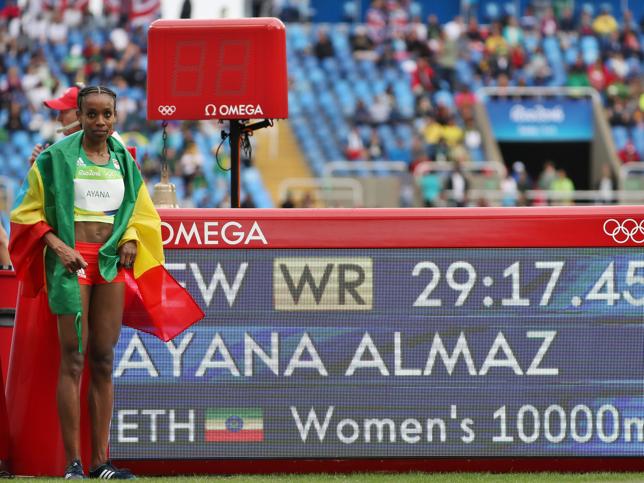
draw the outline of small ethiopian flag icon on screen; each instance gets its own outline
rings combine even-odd
[[[204,440],[207,442],[256,442],[263,441],[264,437],[263,424],[263,416],[262,409],[258,408],[210,408],[206,411]]]

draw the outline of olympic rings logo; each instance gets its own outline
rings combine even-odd
[[[631,241],[639,244],[644,242],[644,219],[639,222],[631,218],[625,220],[621,222],[612,218],[606,220],[603,225],[603,230],[605,234],[613,238],[616,243],[621,244]]]
[[[176,107],[173,105],[160,105],[159,107],[158,105],[158,110],[162,115],[166,116],[170,116],[176,112]]]

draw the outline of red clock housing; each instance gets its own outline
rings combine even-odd
[[[249,119],[268,118],[288,118],[288,98],[285,25],[277,18],[249,18],[244,19],[211,19],[157,20],[150,25],[148,37],[147,118],[157,120]]]

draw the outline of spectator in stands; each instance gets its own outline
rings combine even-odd
[[[451,158],[450,152],[451,152],[450,148],[444,136],[441,135],[437,143],[433,147],[433,157],[435,161],[444,162],[449,161]]]
[[[456,81],[455,67],[458,60],[459,52],[458,37],[452,37],[445,31],[441,39],[442,41],[440,49],[437,56],[437,63],[440,67],[440,78],[447,83],[452,91],[455,87]]]
[[[564,8],[559,21],[559,28],[560,32],[568,36],[572,34],[576,31],[576,24],[573,9],[568,5]]]
[[[516,180],[517,194],[517,204],[520,206],[527,206],[529,203],[527,192],[533,188],[533,182],[528,173],[523,162],[519,161],[515,161],[512,166],[512,177]]]
[[[461,207],[466,206],[468,198],[469,187],[470,183],[463,171],[462,164],[459,162],[455,162],[452,172],[447,176],[444,189],[449,192],[449,202],[451,205]]]
[[[601,58],[597,58],[595,62],[588,67],[588,76],[590,84],[594,88],[601,93],[602,93],[613,80],[612,76],[604,64]]]
[[[575,187],[573,182],[567,175],[565,169],[561,168],[557,170],[557,174],[550,187],[550,191],[554,192],[555,196],[554,203],[564,205],[574,204],[574,197]]]
[[[584,9],[582,11],[578,29],[579,34],[581,37],[586,36],[594,36],[594,33],[592,25],[592,16],[590,12]]]
[[[502,34],[501,25],[499,22],[494,22],[491,26],[491,30],[488,36],[485,41],[485,48],[487,52],[493,56],[502,55],[507,54],[508,50],[508,46],[506,41]]]
[[[190,199],[193,192],[193,182],[195,178],[202,170],[204,162],[203,156],[189,131],[184,134],[187,138],[185,147],[183,152],[180,156],[178,165],[181,177],[183,181],[186,198]]]
[[[71,83],[82,80],[78,73],[83,72],[85,63],[85,60],[82,55],[82,46],[78,44],[74,44],[71,48],[62,63],[62,70],[66,75],[69,82]]]
[[[545,11],[541,18],[540,27],[541,34],[545,37],[552,36],[556,35],[558,27],[556,18],[552,7],[548,6]]]
[[[508,172],[502,181],[501,180],[500,186],[500,190],[502,194],[502,205],[507,207],[512,206],[516,206],[518,198],[518,192],[517,183],[513,176]]]
[[[428,40],[437,40],[440,38],[442,30],[438,17],[434,14],[429,14],[427,21],[427,36]]]
[[[411,89],[417,96],[427,92],[433,92],[435,85],[435,73],[433,69],[426,58],[421,57],[416,60],[415,68],[411,71]]]
[[[635,145],[632,139],[628,139],[623,148],[618,151],[618,155],[623,164],[634,162],[640,162],[641,158]]]
[[[601,37],[608,37],[612,33],[618,31],[618,25],[616,20],[611,14],[609,5],[602,5],[601,9],[601,13],[595,19],[592,24],[593,29],[595,33]]]
[[[354,124],[347,135],[346,147],[345,150],[345,154],[348,160],[362,160],[366,158],[366,151],[360,132]]]
[[[529,31],[534,29],[538,26],[538,21],[534,13],[534,8],[532,4],[528,3],[524,9],[524,13],[521,17],[519,22],[524,31]]]
[[[599,192],[597,202],[601,204],[611,204],[615,202],[615,191],[617,188],[617,183],[609,164],[604,163],[601,168],[601,176],[595,187]]]
[[[373,128],[371,131],[369,140],[367,148],[368,159],[372,161],[382,160],[384,156],[384,152],[383,148],[382,141],[378,133],[377,129]]]
[[[636,31],[632,27],[625,25],[620,37],[619,41],[622,46],[622,52],[624,56],[628,58],[633,57],[637,57],[640,61],[644,60],[644,54],[641,49],[641,45]]]
[[[462,142],[464,134],[462,128],[457,124],[456,120],[456,116],[453,114],[448,117],[447,124],[443,126],[442,131],[442,135],[448,145],[452,148]]]
[[[415,176],[418,174],[416,170],[419,165],[428,160],[425,144],[422,138],[417,135],[412,136],[411,149],[410,155],[411,159],[411,162],[409,167],[409,171]]]
[[[476,16],[471,16],[468,20],[466,28],[464,34],[467,40],[469,48],[478,52],[482,51],[484,47],[484,38],[481,32]]]
[[[458,110],[468,107],[472,107],[476,102],[476,95],[472,91],[469,85],[465,83],[460,83],[458,86],[458,91],[454,97],[454,102]]]
[[[385,8],[385,0],[372,0],[371,5],[366,13],[366,22],[369,36],[375,45],[380,45],[385,40],[387,33],[387,18]]]
[[[245,193],[242,199],[240,204],[240,208],[256,208],[256,205],[254,200],[251,194],[249,193]]]
[[[427,35],[427,26],[423,21],[419,12],[414,7],[410,8],[411,19],[407,28],[408,31],[414,31],[419,39],[425,42],[428,40]]]
[[[540,174],[537,182],[539,189],[546,191],[551,190],[552,184],[557,177],[557,173],[554,162],[550,160],[545,160],[542,170]]]
[[[300,201],[300,208],[314,208],[316,204],[313,194],[311,191],[305,191],[302,196],[302,197]]]
[[[318,37],[316,43],[314,44],[313,51],[314,55],[320,60],[321,60],[335,56],[335,50],[330,38],[326,29],[322,28],[318,31]]]
[[[431,159],[435,159],[435,150],[442,136],[443,126],[433,117],[427,117],[424,124],[422,131],[423,136],[427,151],[427,156]]]
[[[609,122],[611,126],[617,126],[630,127],[634,124],[632,112],[630,109],[628,109],[622,99],[616,98],[612,107],[608,112],[610,113]]]
[[[622,22],[621,22],[623,30],[628,29],[632,31],[638,31],[640,28],[637,23],[633,17],[633,12],[628,9],[623,9],[622,14]]]
[[[520,27],[517,19],[513,16],[508,17],[507,25],[503,29],[503,37],[510,48],[520,45],[523,41],[523,31]]]
[[[355,108],[353,118],[355,124],[360,125],[369,125],[372,123],[372,119],[371,114],[369,110],[362,99],[358,99]]]
[[[476,127],[473,118],[470,118],[465,121],[464,138],[463,136],[464,143],[470,152],[477,151],[482,148],[482,138],[480,132]]]
[[[419,187],[424,207],[435,207],[439,203],[442,186],[441,176],[435,171],[427,168],[424,172],[416,177]]]
[[[23,112],[22,107],[17,101],[12,101],[9,106],[9,114],[7,122],[6,127],[9,132],[14,131],[24,130],[27,128],[23,122],[22,117]]]
[[[368,35],[366,27],[362,25],[357,25],[354,33],[350,36],[349,41],[354,58],[358,60],[370,60],[374,61],[378,59],[378,55],[374,48],[374,43]]]
[[[382,124],[389,123],[391,119],[392,106],[388,97],[384,92],[375,96],[374,100],[373,100],[369,109],[369,112],[371,120],[374,125],[378,125]]]
[[[451,20],[444,24],[443,29],[442,29],[445,35],[447,40],[452,41],[457,41],[465,31],[465,26],[462,18],[459,14]]]
[[[419,37],[417,31],[411,30],[405,35],[406,51],[414,58],[429,58],[431,53],[427,42]]]
[[[291,208],[295,208],[296,207],[292,192],[289,189],[286,193],[285,197],[281,204],[281,208],[285,208],[286,209]]]
[[[434,112],[434,109],[432,105],[431,100],[428,95],[420,95],[416,97],[416,104],[414,116],[418,119],[422,119],[426,117],[433,116]]]
[[[530,56],[530,60],[526,66],[525,69],[526,74],[532,78],[535,85],[540,86],[546,85],[551,76],[551,69],[547,59],[544,54],[543,50],[540,46],[536,48],[534,53]]]
[[[58,111],[57,121],[62,125],[58,130],[58,132],[66,136],[78,131],[81,129],[76,113],[77,109],[77,96],[81,85],[75,85],[67,89],[60,97],[44,101],[44,105],[50,109]],[[36,144],[29,159],[30,166],[46,146],[40,144]]]
[[[570,67],[567,78],[566,85],[570,87],[588,87],[590,84],[587,71],[586,66],[581,53],[579,53],[576,58],[574,64]]]

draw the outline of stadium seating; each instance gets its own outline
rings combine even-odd
[[[423,124],[422,120],[414,117],[415,95],[412,91],[409,69],[409,55],[402,55],[397,63],[384,66],[372,60],[353,56],[350,50],[350,37],[359,26],[342,24],[312,25],[289,25],[287,33],[287,46],[289,54],[289,71],[292,81],[289,97],[293,129],[314,173],[320,177],[325,163],[346,159],[344,152],[346,136],[355,120],[354,116],[357,103],[361,101],[368,107],[389,88],[401,120],[376,126],[383,145],[384,159],[390,159],[389,154],[399,140],[407,149],[411,149],[411,140]],[[568,80],[568,71],[580,54],[585,65],[590,66],[604,56],[602,44],[596,36],[573,33],[563,37],[555,35],[524,35],[521,44],[527,54],[541,47],[551,72],[547,82],[548,86],[565,86]],[[456,81],[475,88],[486,84],[476,73],[483,56],[480,50],[470,48],[467,56],[459,56],[455,66]],[[463,127],[463,121],[455,104],[454,86],[440,80],[436,91],[428,93],[434,106],[442,105],[457,116],[457,123]],[[644,128],[614,126],[612,130],[617,150],[621,149],[630,138],[644,158]],[[513,2],[485,2],[483,22],[501,21],[508,15],[519,16]],[[328,30],[334,49],[334,56],[319,60],[315,57],[314,50],[318,29]],[[517,85],[522,78],[531,86],[536,80],[524,69],[518,69],[510,79],[510,85]],[[642,60],[636,57],[626,58],[632,76],[642,72]],[[469,159],[474,162],[483,162],[485,157],[481,146],[469,148]],[[364,145],[368,145],[371,126],[361,125],[358,129]],[[593,5],[585,4],[583,10],[593,14]],[[486,80],[490,85],[496,85],[496,78]],[[368,174],[356,169],[358,175]]]

